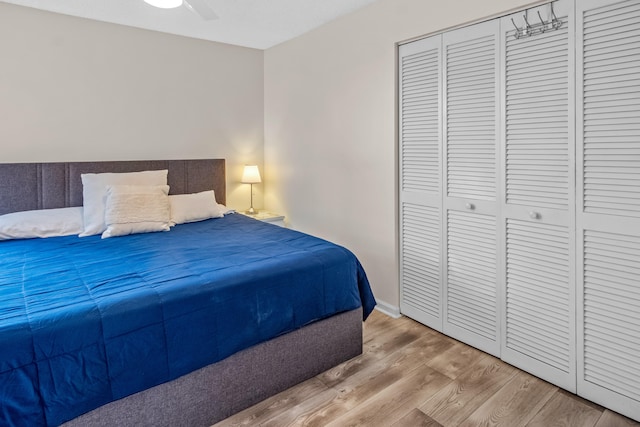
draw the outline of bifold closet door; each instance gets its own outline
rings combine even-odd
[[[443,331],[451,336],[499,357],[500,345],[497,274],[499,251],[497,237],[497,199],[499,84],[498,66],[499,22],[494,20],[442,34],[443,58],[443,146],[442,161],[444,166],[442,231],[444,238],[444,261]]]
[[[554,13],[561,23],[558,29],[549,28],[529,35],[516,37],[514,22],[521,28],[527,27],[522,12],[501,18],[501,44],[504,48],[502,68],[504,75],[504,132],[502,149],[504,161],[503,175],[504,189],[501,212],[503,221],[501,238],[504,242],[504,302],[502,359],[572,392],[576,392],[574,244],[575,232],[572,222],[574,211],[575,142],[574,127],[574,23],[572,2],[560,0],[553,3],[553,15],[550,4],[527,10],[529,23],[539,23],[540,16],[546,22],[552,22]]]
[[[399,50],[399,115],[400,133],[399,137],[400,225],[400,250],[401,312],[437,330],[442,331],[441,288],[442,284],[441,223],[441,109],[441,37],[437,36],[401,46]]]
[[[576,2],[578,84],[577,100],[579,121],[578,132],[579,157],[577,227],[579,253],[583,256],[577,270],[579,299],[584,305],[580,307],[578,320],[578,394],[640,421],[640,1],[581,0]]]

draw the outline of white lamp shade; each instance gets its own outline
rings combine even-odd
[[[166,9],[175,8],[181,6],[183,2],[182,0],[143,0],[147,3],[153,6],[160,8]]]
[[[256,183],[260,183],[261,179],[258,167],[257,165],[245,165],[241,181],[243,183],[247,183],[251,184]]]

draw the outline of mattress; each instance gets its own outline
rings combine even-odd
[[[311,236],[235,214],[222,218],[175,226],[170,232],[141,234],[103,240],[98,236],[79,238],[75,236],[0,242],[0,424],[12,426],[57,425],[104,404],[178,377],[224,358],[238,351],[324,318],[362,306],[365,319],[375,304],[365,273],[355,256],[345,248]]]

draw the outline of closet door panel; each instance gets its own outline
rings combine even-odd
[[[491,353],[495,353],[494,343],[498,342],[496,295],[496,216],[449,210],[447,217],[447,271],[445,332],[459,338],[465,342]]]
[[[508,31],[505,36],[506,96],[506,203],[511,204],[567,210],[569,203],[570,166],[569,159],[569,103],[573,102],[569,92],[569,65],[570,61],[567,18],[563,16],[564,25],[558,30],[519,39],[515,38],[515,30]],[[511,25],[503,20],[503,25]]]
[[[581,121],[577,128],[580,158],[577,190],[578,206],[576,220],[579,240],[578,249],[583,258],[577,269],[579,300],[583,302],[578,319],[578,394],[640,421],[640,135],[640,3],[636,1],[604,0],[582,0],[576,3],[578,32],[577,64],[581,71],[577,78],[579,90],[576,97]]]
[[[427,207],[410,203],[403,203],[401,209],[401,233],[402,237],[401,254],[402,263],[401,274],[402,291],[401,306],[402,313],[436,329],[441,329],[441,294],[440,289],[441,275],[440,271],[441,266],[440,212],[439,208]]]
[[[403,46],[400,51],[400,109],[401,174],[401,191],[408,193],[417,193],[427,196],[437,196],[429,200],[432,204],[441,202],[437,197],[440,193],[440,107],[440,36],[433,40],[429,39]]]
[[[575,393],[575,312],[572,308],[574,294],[572,284],[573,274],[571,248],[572,233],[568,227],[518,219],[506,218],[506,273],[504,345],[502,359]]]
[[[400,308],[403,313],[437,330],[442,330],[441,309],[442,266],[441,243],[441,106],[441,37],[437,36],[399,47],[400,133],[399,137],[400,181],[400,273],[401,291]]]
[[[498,108],[497,90],[498,86],[497,63],[498,58],[497,43],[497,22],[493,21],[446,33],[443,37],[445,79],[446,91],[445,95],[446,181],[446,193],[448,197],[496,201],[496,155],[497,129],[496,125]]]
[[[584,121],[583,134],[583,212],[588,213],[640,218],[640,119],[640,5],[636,0],[609,4],[597,1],[592,9],[586,4],[583,13],[583,92],[580,100],[583,106]],[[598,3],[604,6],[597,7]]]
[[[626,232],[619,234],[613,232],[585,229],[583,233],[584,260],[583,273],[584,322],[582,331],[583,353],[579,393],[593,400],[602,402],[613,409],[623,413],[636,419],[640,419],[640,255],[640,234],[631,235]]]
[[[522,12],[502,18],[501,43],[504,47],[502,68],[505,82],[503,89],[505,123],[503,128],[504,188],[504,200],[503,209],[508,209],[509,215],[541,209],[554,218],[545,215],[545,219],[567,223],[568,215],[573,215],[575,175],[574,91],[573,76],[575,71],[573,54],[574,42],[572,35],[574,28],[571,1],[555,1],[553,5],[553,15],[550,4],[528,10],[529,21],[538,14],[547,22],[551,22],[554,14],[561,24],[558,29],[517,37],[513,22],[522,27],[526,25]]]
[[[497,157],[499,94],[498,56],[499,23],[491,21],[443,34],[444,99],[443,104],[443,164],[445,168],[443,234],[445,238],[445,254],[444,333],[498,356],[500,338],[497,278]]]
[[[504,74],[503,105],[505,119],[502,150],[504,161],[503,177],[504,191],[501,209],[505,247],[504,282],[504,303],[502,359],[570,391],[576,391],[575,366],[575,289],[574,256],[575,232],[572,223],[574,204],[575,166],[574,106],[574,89],[572,79],[574,71],[572,3],[567,1],[553,2],[553,14],[550,4],[531,9],[527,13],[531,23],[552,22],[554,14],[561,23],[558,29],[539,29],[530,35],[517,34],[513,23],[525,29],[524,12],[502,18],[501,44],[504,48],[502,68]]]

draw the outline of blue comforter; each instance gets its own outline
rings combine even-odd
[[[337,313],[362,307],[365,318],[375,304],[366,276],[355,256],[344,248],[314,237],[238,215],[228,215],[223,218],[176,226],[170,232],[144,234],[101,240],[99,236],[80,238],[74,236],[44,239],[0,242],[0,425],[17,426],[57,425],[104,404],[180,376],[226,357],[240,350]]]

